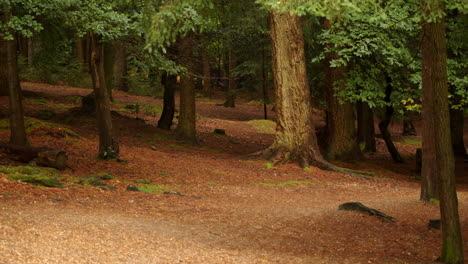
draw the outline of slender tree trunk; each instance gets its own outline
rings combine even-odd
[[[85,48],[83,44],[83,40],[82,38],[77,36],[76,39],[76,55],[79,62],[82,70],[84,71],[85,67],[86,56],[85,55]]]
[[[364,144],[363,151],[366,152],[376,152],[375,132],[374,121],[374,115],[372,110],[367,103],[363,102],[357,102],[357,108],[358,138],[358,144]]]
[[[173,120],[175,109],[175,92],[177,81],[177,75],[170,75],[166,73],[162,77],[162,81],[164,88],[163,111],[158,123],[157,127],[166,130],[170,130]]]
[[[195,87],[193,78],[190,74],[186,74],[180,81],[180,105],[179,122],[176,130],[176,134],[178,138],[183,140],[190,144],[198,145],[198,142],[196,136],[196,118],[195,95]],[[190,72],[192,72],[194,67],[192,55],[193,44],[193,39],[191,35],[188,35],[180,40],[180,44],[179,51],[181,64]]]
[[[232,51],[232,49],[230,49],[227,54],[226,59],[226,76],[228,79],[228,85],[227,98],[224,104],[225,107],[235,107],[235,102],[236,96],[235,92],[236,86],[236,80],[233,71],[235,67],[235,62],[234,55]]]
[[[115,53],[115,44],[113,43],[106,43],[103,45],[104,53],[103,51],[104,69],[106,87],[110,102],[111,101],[113,101],[112,92],[114,88],[113,83],[114,85],[114,75]]]
[[[423,108],[423,120],[428,119],[433,119],[430,123],[434,126],[423,134],[423,143],[429,135],[436,140],[427,142],[422,144],[435,144],[429,148],[435,151],[435,168],[439,178],[439,190],[442,236],[442,251],[440,259],[443,263],[460,264],[464,263],[464,252],[459,218],[455,179],[455,167],[453,151],[451,141],[448,96],[447,51],[445,25],[444,18],[440,18],[431,22],[423,21],[422,58]],[[439,14],[444,12],[444,1],[440,0],[436,1],[422,0],[423,6],[423,12],[427,14],[432,11]],[[426,158],[427,150],[423,147],[423,160]],[[428,115],[427,108],[431,108],[434,110]],[[428,168],[424,168],[424,161],[423,164],[423,170]]]
[[[98,156],[101,158],[108,159],[117,158],[119,154],[119,148],[117,142],[113,139],[112,130],[112,122],[109,96],[106,87],[104,68],[104,52],[102,43],[100,42],[101,38],[100,36],[94,33],[89,33],[88,37],[90,41],[91,54],[90,58],[91,70],[96,106],[96,110],[99,133],[99,152]]]
[[[210,62],[206,49],[205,45],[204,44],[201,48],[202,65],[203,77],[203,94],[206,96],[211,97],[212,93],[212,88],[211,71]]]
[[[391,95],[393,91],[393,87],[391,83],[391,79],[387,74],[386,78],[387,84],[385,90],[385,102],[388,104],[385,111],[384,116],[379,124],[379,129],[386,144],[387,148],[391,155],[394,161],[399,163],[403,163],[404,161],[394,144],[392,140],[390,132],[388,131],[388,127],[391,121],[394,111],[393,107],[390,105],[391,99]]]
[[[268,75],[267,64],[267,60],[266,49],[267,48],[263,47],[262,58],[262,85],[263,101],[264,119],[266,120],[268,119],[268,115],[267,106],[269,102],[268,90],[269,84]]]
[[[28,66],[31,67],[33,66],[33,61],[34,51],[33,44],[33,40],[32,38],[28,38],[28,50],[27,54],[28,54],[27,58]]]
[[[277,123],[275,139],[272,145],[263,153],[265,158],[275,161],[275,163],[283,163],[289,161],[294,161],[305,167],[311,165],[326,169],[332,169],[333,166],[324,160],[320,152],[317,142],[312,116],[311,96],[306,72],[303,34],[301,22],[299,16],[273,11],[270,14],[270,34],[272,42],[273,71],[274,75],[276,98],[276,111]]]
[[[453,149],[455,156],[466,157],[467,151],[464,142],[464,114],[463,109],[452,109],[451,107],[450,112],[451,136]],[[455,94],[455,104],[460,103],[461,97]]]
[[[0,40],[2,44],[1,46],[6,49],[5,53],[6,57],[4,57],[6,66],[7,83],[9,98],[9,109],[10,139],[10,143],[25,146],[28,144],[24,121],[24,112],[22,102],[21,88],[20,87],[18,72],[17,57],[16,40],[4,40]],[[1,19],[4,24],[8,24],[11,15],[9,5],[3,4],[2,9]]]

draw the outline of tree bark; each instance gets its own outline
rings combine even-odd
[[[352,103],[346,102],[344,98],[337,96],[337,93],[345,89],[345,82],[347,69],[345,66],[335,67],[331,67],[330,62],[340,58],[336,53],[331,52],[326,54],[326,65],[325,80],[327,92],[327,102],[328,106],[327,119],[327,145],[326,158],[329,160],[353,160],[361,156],[362,154],[357,143],[354,111]],[[328,30],[331,26],[331,21],[326,19],[324,23],[324,28]]]
[[[422,58],[423,113],[423,120],[425,131],[423,134],[423,170],[428,170],[424,166],[424,161],[427,157],[427,150],[431,150],[435,152],[435,170],[431,172],[438,175],[442,236],[442,251],[440,259],[443,263],[460,264],[464,263],[464,254],[458,210],[458,204],[455,180],[455,167],[453,151],[451,141],[448,96],[447,55],[446,33],[444,18],[439,18],[435,21],[423,21]],[[426,15],[430,12],[434,12],[440,14],[444,13],[444,0],[434,1],[422,0],[423,7],[423,11]],[[429,129],[428,124],[434,125]],[[437,140],[428,140],[430,137]],[[428,144],[433,144],[429,149]],[[426,110],[434,109],[430,112]]]
[[[210,61],[207,53],[206,46],[206,42],[201,48],[202,65],[203,77],[203,94],[206,96],[211,97],[212,95],[212,87],[211,72]]]
[[[188,74],[182,77],[180,83],[180,105],[179,122],[176,130],[176,134],[178,138],[185,141],[190,144],[197,145],[198,141],[196,135],[196,117],[195,94],[195,86],[193,78],[190,74],[193,70],[194,67],[192,55],[193,44],[193,39],[191,35],[188,35],[180,40],[179,52],[180,56],[180,63],[188,70]]]
[[[128,92],[127,73],[128,66],[127,61],[127,48],[123,42],[119,41],[120,42],[115,43],[115,62],[113,68],[113,88],[117,90]]]
[[[394,111],[393,106],[390,105],[391,99],[391,95],[393,91],[393,87],[391,83],[391,79],[387,74],[386,78],[387,84],[385,90],[385,101],[387,104],[384,115],[382,119],[379,124],[379,129],[386,144],[388,150],[392,157],[394,161],[399,163],[403,163],[404,161],[394,144],[392,140],[390,132],[388,131],[388,127],[391,121]]]
[[[24,121],[24,111],[22,103],[22,97],[20,84],[19,80],[17,60],[16,40],[5,40],[1,39],[2,45],[6,50],[5,58],[7,83],[9,98],[9,112],[10,134],[10,143],[25,146],[28,144]],[[8,4],[3,4],[2,8],[1,19],[4,24],[8,24],[11,14]]]
[[[236,87],[236,80],[233,71],[235,67],[235,60],[234,55],[232,51],[232,49],[230,49],[227,54],[226,59],[226,76],[228,79],[228,85],[227,98],[224,104],[223,103],[224,107],[235,107],[235,103],[236,95],[235,91]]]
[[[366,152],[376,152],[375,130],[374,123],[374,115],[372,110],[367,103],[363,102],[357,102],[357,107],[358,139],[358,144],[364,144],[363,151]]]
[[[90,41],[90,48],[91,54],[90,58],[91,72],[96,105],[96,111],[99,134],[99,151],[98,155],[100,158],[107,159],[117,158],[119,154],[119,150],[117,142],[113,139],[112,130],[112,123],[110,107],[110,102],[106,87],[104,68],[103,46],[101,42],[101,36],[91,32],[87,35]]]
[[[0,62],[0,96],[8,96],[8,66],[7,61],[6,59],[2,59]],[[0,58],[8,58],[7,57],[7,41],[0,39]]]
[[[306,72],[303,34],[301,22],[299,16],[273,11],[270,14],[270,35],[272,42],[273,71],[274,75],[276,99],[276,112],[277,122],[275,139],[272,145],[262,153],[265,158],[272,160],[276,163],[283,163],[289,161],[297,162],[302,166],[316,166],[325,169],[332,169],[333,166],[324,160],[320,152],[317,142],[312,116],[311,96]]]
[[[454,109],[450,108],[450,120],[451,136],[453,149],[455,156],[466,157],[467,151],[464,142],[464,114],[463,109]],[[458,104],[461,100],[460,96],[454,95],[455,102],[453,103]]]
[[[175,92],[177,81],[177,75],[170,75],[166,73],[162,77],[162,82],[164,87],[163,110],[162,114],[158,122],[157,127],[166,130],[170,130],[173,120],[175,109]]]

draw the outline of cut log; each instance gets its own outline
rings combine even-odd
[[[49,150],[51,151],[45,151],[39,152],[37,158],[34,160],[38,163],[37,164],[48,167],[52,167],[61,170],[63,170],[67,168],[66,162],[68,158],[65,152],[63,151],[53,150]]]
[[[353,211],[364,212],[368,213],[369,215],[373,215],[378,217],[383,220],[389,222],[394,223],[397,221],[392,217],[387,215],[377,210],[368,207],[358,202],[350,202],[348,203],[344,203],[339,206],[339,210]]]
[[[22,146],[4,142],[0,142],[0,148],[6,150],[12,157],[14,159],[21,162],[26,162],[35,161],[37,164],[48,167],[56,168],[60,170],[67,168],[66,162],[67,158],[65,151],[53,150],[47,147],[38,147]]]

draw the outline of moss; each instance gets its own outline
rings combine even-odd
[[[177,149],[185,150],[189,149],[187,148],[186,147],[174,144],[170,144],[169,147]]]
[[[270,162],[266,162],[264,165],[266,169],[271,169],[275,166]]]
[[[49,109],[40,109],[37,114],[37,118],[43,120],[49,120],[53,119],[56,115],[56,114],[53,110]]]
[[[256,130],[262,133],[271,134],[275,134],[276,123],[274,121],[268,120],[251,120],[247,122],[253,126]]]
[[[7,174],[7,179],[10,180],[17,180],[23,182],[31,183],[31,184],[49,187],[61,187],[63,186],[61,182],[56,178],[51,176],[39,175],[28,175],[17,173],[13,174]]]
[[[404,138],[402,141],[402,143],[408,144],[413,146],[420,147],[422,146],[422,144],[421,140],[419,140],[411,138]]]
[[[276,184],[270,183],[257,183],[257,185],[265,186],[270,187],[284,187],[289,186],[306,185],[310,185],[315,184],[315,182],[302,180],[298,180],[294,181],[289,181],[281,183]]]
[[[0,166],[0,172],[7,174],[13,174],[34,175],[41,175],[53,177],[59,177],[59,173],[56,169],[50,168],[41,167],[29,166]]]
[[[115,179],[115,178],[112,174],[106,173],[101,173],[97,174],[94,174],[79,178],[77,181],[77,183],[85,185],[96,186],[100,186],[102,187],[107,186],[111,186],[104,182],[104,181],[109,180]]]
[[[153,194],[154,193],[163,193],[168,191],[172,191],[171,189],[166,186],[150,185],[145,185],[141,186],[138,186],[138,190],[141,192]]]
[[[206,184],[211,185],[217,185],[218,183],[217,182],[209,181],[207,182],[206,183]]]
[[[171,134],[169,134],[157,133],[152,136],[159,139],[171,140],[175,140],[175,136]]]
[[[64,136],[68,136],[77,138],[81,138],[80,137],[77,133],[70,129],[62,127],[56,124],[42,120],[30,117],[25,117],[25,123],[26,131],[28,134],[35,131],[40,131],[44,130],[51,133],[56,134],[58,133]],[[0,122],[0,129],[9,129],[9,120],[7,119],[1,119]]]
[[[154,183],[150,180],[146,179],[138,179],[134,181],[135,183],[140,184],[150,184]]]

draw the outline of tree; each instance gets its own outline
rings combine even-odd
[[[374,117],[373,110],[369,107],[367,103],[358,101],[356,105],[357,111],[358,135],[358,144],[364,144],[364,147],[361,149],[365,152],[376,152],[375,132],[374,121]]]
[[[169,73],[165,73],[162,77],[162,81],[164,88],[164,98],[163,111],[159,120],[157,127],[163,129],[170,130],[173,120],[175,109],[175,92],[177,81],[177,76]]]
[[[436,1],[422,0],[423,17],[422,64],[423,104],[423,176],[438,177],[442,234],[442,253],[440,259],[443,263],[458,264],[464,263],[464,252],[459,219],[454,167],[454,156],[451,142],[448,95],[447,54],[444,1],[440,0]],[[435,156],[434,164],[430,167],[431,171],[427,172],[427,157]],[[430,182],[435,183],[434,179],[425,179],[426,183]],[[426,186],[422,185],[423,194]]]
[[[338,92],[346,88],[345,84],[347,68],[344,64],[336,67],[332,67],[331,61],[340,59],[334,51],[326,53],[326,65],[325,80],[327,92],[327,147],[326,158],[330,160],[352,160],[361,156],[361,152],[357,143],[356,137],[355,118],[352,103],[348,102],[344,98],[339,96]],[[324,26],[325,29],[330,29],[333,22],[329,19],[325,19]]]
[[[319,150],[315,133],[315,127],[312,121],[312,111],[309,84],[306,72],[303,35],[301,23],[299,16],[286,13],[282,13],[277,10],[272,10],[270,14],[270,30],[272,44],[274,81],[275,81],[277,124],[275,138],[273,143],[268,149],[264,151],[264,156],[268,159],[278,159],[278,162],[296,161],[304,167],[312,165],[326,169],[330,169],[331,165],[324,160]]]

